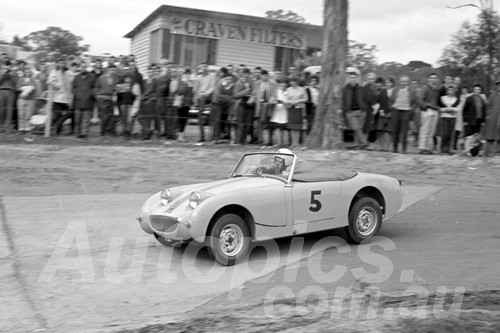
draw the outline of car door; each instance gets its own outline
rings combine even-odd
[[[330,220],[335,218],[342,187],[342,181],[326,181],[322,182],[294,182],[291,190],[292,214],[293,224],[312,223]]]
[[[246,197],[244,206],[249,208],[252,213],[256,224],[273,227],[286,226],[288,218],[285,187],[281,182],[277,181],[277,185],[266,187],[264,191],[260,190],[254,194],[252,193]]]

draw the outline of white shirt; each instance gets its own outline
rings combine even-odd
[[[441,118],[456,118],[456,116],[459,111],[460,104],[454,107],[451,107],[458,101],[457,97],[453,96],[444,95],[442,96],[441,97],[441,101],[445,107],[441,109]],[[443,110],[448,109],[448,112]]]
[[[310,87],[309,89],[311,96],[311,102],[315,105],[317,105],[319,100],[319,89],[316,87]]]

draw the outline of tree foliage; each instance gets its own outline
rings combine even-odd
[[[419,69],[423,67],[432,67],[432,65],[423,61],[417,60],[412,60],[406,65],[409,67],[415,69]]]
[[[415,80],[421,84],[426,84],[428,76],[432,73],[436,73],[440,76],[442,76],[441,70],[434,68],[429,64],[419,60],[413,60],[405,65],[398,62],[386,62],[376,66],[375,73],[377,76],[385,78],[390,77],[394,78],[397,82],[401,76],[405,75],[409,76],[411,80]]]
[[[38,57],[44,57],[52,52],[56,52],[63,55],[76,55],[89,50],[89,45],[81,45],[83,38],[80,36],[75,35],[69,31],[61,28],[52,26],[42,30],[33,32],[22,38],[21,42],[24,43],[25,47],[30,48],[37,53]]]
[[[279,10],[269,10],[265,12],[266,16],[266,18],[280,20],[293,22],[298,23],[306,23],[305,18],[294,12],[290,10],[286,11],[282,9],[277,9]]]
[[[376,56],[377,48],[375,45],[370,45],[363,43],[351,40],[349,40],[348,47],[347,62],[347,66],[354,67],[358,68],[363,74],[374,71],[377,65],[377,60]]]
[[[12,40],[11,45],[22,47],[23,50],[26,51],[31,51],[31,48],[27,45],[25,41],[17,35],[15,35]]]
[[[486,78],[486,85],[489,86],[491,82],[491,78],[495,76],[495,70],[500,62],[500,17],[496,11],[492,7],[482,8],[476,23],[464,22],[460,28],[452,37],[450,44],[444,49],[439,62],[443,69],[448,72],[467,77],[474,75],[482,76]],[[476,82],[482,79],[478,76]]]

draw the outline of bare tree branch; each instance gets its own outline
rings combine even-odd
[[[474,4],[466,4],[462,5],[453,7],[452,6],[448,6],[445,8],[453,9],[457,9],[469,6],[479,8],[477,9],[481,10],[483,9],[479,6]]]

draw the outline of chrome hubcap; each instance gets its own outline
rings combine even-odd
[[[363,236],[368,236],[372,233],[375,228],[377,224],[377,215],[374,209],[370,207],[366,207],[359,211],[356,221],[356,228],[359,234]]]
[[[233,256],[238,254],[242,248],[244,241],[243,236],[243,232],[239,226],[233,224],[229,224],[223,228],[220,234],[219,241],[221,250],[224,255],[229,256]]]

